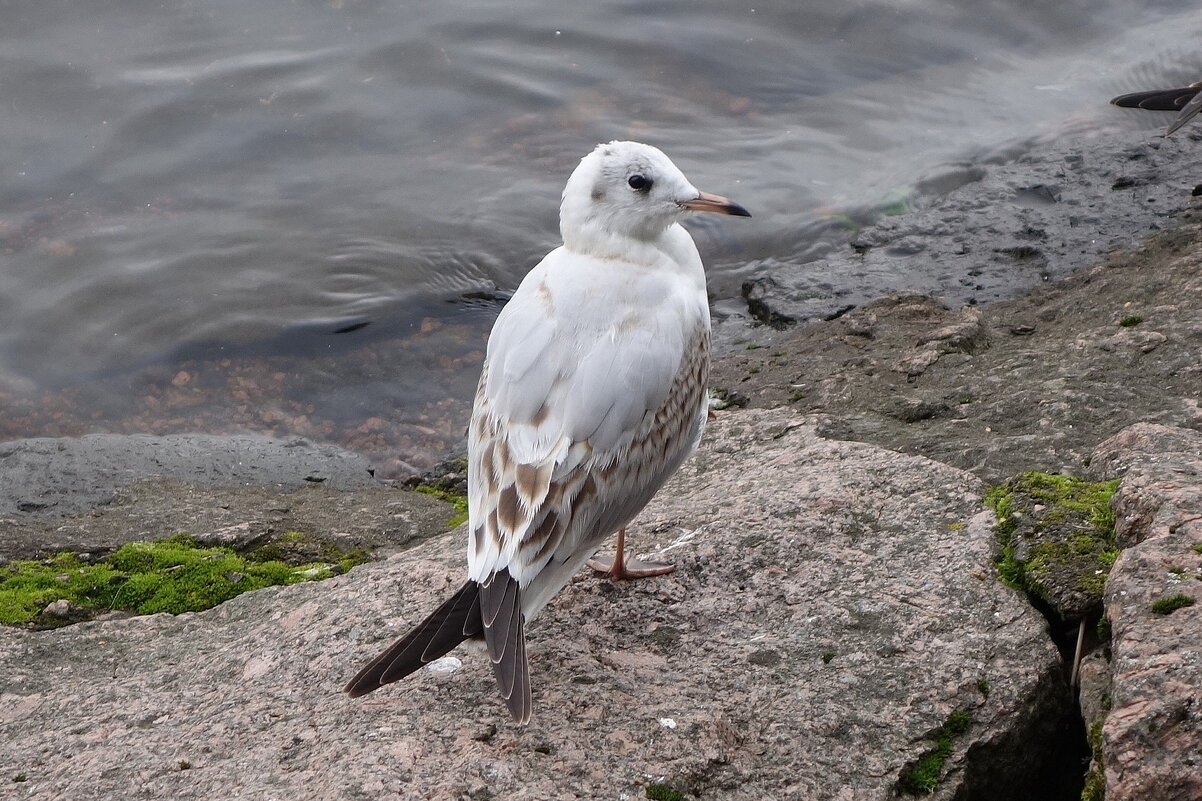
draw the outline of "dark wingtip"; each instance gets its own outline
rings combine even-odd
[[[1193,98],[1199,93],[1200,87],[1193,86],[1163,90],[1153,90],[1130,93],[1118,96],[1110,100],[1111,104],[1122,107],[1150,110],[1171,111],[1180,110]]]
[[[480,621],[477,584],[469,580],[428,617],[374,659],[350,680],[343,690],[352,698],[360,697],[408,675],[429,662],[444,655],[464,640],[482,630]]]
[[[351,680],[342,690],[351,698],[357,698],[367,694],[374,690],[379,688],[379,683],[368,687],[366,683],[360,683],[355,680]]]
[[[1109,103],[1121,107],[1126,107],[1131,108],[1138,107],[1140,99],[1147,95],[1146,91],[1141,93],[1124,94],[1110,99]]]

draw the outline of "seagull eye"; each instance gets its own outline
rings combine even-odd
[[[644,192],[649,191],[652,185],[652,180],[640,174],[636,174],[629,177],[628,182],[629,186],[637,191]]]

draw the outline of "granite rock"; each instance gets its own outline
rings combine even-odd
[[[1089,469],[1124,476],[1112,504],[1116,514],[1118,538],[1126,546],[1111,571],[1105,590],[1106,613],[1111,625],[1111,709],[1102,727],[1107,801],[1191,801],[1202,797],[1202,605],[1185,606],[1165,614],[1152,609],[1158,600],[1180,596],[1202,601],[1202,432],[1154,424],[1136,424],[1098,445]]]
[[[1029,754],[1048,753],[1065,694],[1061,661],[1042,620],[1019,594],[1000,585],[992,568],[992,513],[982,510],[980,481],[952,467],[858,443],[825,441],[788,410],[722,413],[713,423],[705,444],[631,528],[640,551],[663,553],[679,566],[673,575],[621,585],[582,574],[566,587],[529,631],[536,718],[526,729],[509,724],[482,655],[455,651],[453,660],[354,702],[339,691],[351,674],[463,580],[463,530],[324,582],[251,592],[204,613],[97,621],[48,632],[0,631],[0,776],[12,798],[287,798],[291,799],[636,798],[653,782],[701,799],[893,799],[902,776],[935,748],[935,736],[955,711],[969,713],[969,731],[956,737],[932,798],[1025,798],[1039,778]]]

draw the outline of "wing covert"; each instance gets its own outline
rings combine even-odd
[[[494,325],[469,428],[469,574],[478,581],[504,568],[523,586],[534,577],[570,533],[572,537],[586,536],[570,529],[574,501],[598,489],[589,471],[620,461],[640,428],[664,406],[684,359],[681,319],[709,317],[702,297],[701,310],[681,306],[696,299],[673,290],[662,276],[651,275],[631,282],[619,296],[600,299],[589,293],[589,283],[572,274],[571,255],[556,251],[527,276]]]

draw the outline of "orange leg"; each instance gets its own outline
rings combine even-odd
[[[667,574],[675,570],[675,566],[667,563],[645,562],[637,559],[632,555],[627,559],[625,552],[625,528],[617,532],[616,554],[611,557],[607,555],[601,557],[588,560],[588,566],[597,571],[606,574],[611,580],[620,580],[649,577]]]

